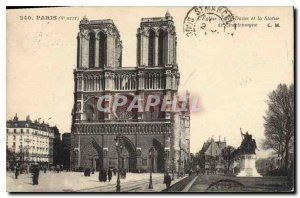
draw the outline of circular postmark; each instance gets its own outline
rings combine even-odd
[[[196,6],[189,10],[184,20],[184,34],[188,37],[211,34],[225,34],[233,36],[236,29],[236,25],[234,19],[234,17],[227,7],[221,6]]]

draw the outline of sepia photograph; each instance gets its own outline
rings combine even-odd
[[[295,193],[295,144],[295,63],[294,59],[295,41],[295,9],[291,6],[266,6],[262,7],[244,6],[180,6],[132,7],[128,6],[14,7],[6,6],[6,191],[10,193],[19,192],[38,192],[151,193],[156,192],[214,193],[219,192],[242,193],[257,192],[262,193]]]

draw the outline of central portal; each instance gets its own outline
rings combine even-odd
[[[120,156],[120,168],[125,169],[130,172],[136,172],[137,170],[137,155],[135,146],[133,144],[127,137],[123,136],[122,139],[123,143],[123,147],[122,152]]]

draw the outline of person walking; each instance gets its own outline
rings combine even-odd
[[[36,170],[36,166],[35,163],[32,167],[31,173],[32,171],[32,181],[33,185],[36,185],[36,175],[35,177]]]
[[[60,165],[57,165],[56,168],[57,173],[61,172],[60,171]]]
[[[103,181],[106,182],[107,180],[107,174],[106,170],[103,170],[102,177],[103,175]]]
[[[108,181],[110,182],[112,178],[112,172],[110,168],[108,171],[108,175],[107,173],[108,177]]]
[[[18,179],[19,173],[19,168],[18,163],[15,168],[15,179]]]
[[[124,172],[124,179],[126,179],[127,169],[125,169]]]
[[[166,184],[166,188],[169,188],[171,183],[171,177],[167,171],[164,177],[164,183]]]
[[[39,173],[39,169],[38,165],[34,165],[33,167],[32,174],[33,185],[38,185]]]
[[[46,173],[47,169],[46,170],[46,166],[44,166],[44,173]]]

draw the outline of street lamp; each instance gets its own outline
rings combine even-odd
[[[184,161],[181,161],[181,168],[183,171],[182,172],[184,177],[185,173],[185,165]]]
[[[122,147],[121,143],[122,137],[119,133],[115,139],[116,143],[117,144],[115,144],[117,152],[117,166],[118,168],[117,179],[116,192],[120,192],[121,188],[120,183],[120,175],[119,160],[120,153],[122,152]]]
[[[153,169],[152,165],[153,159],[154,149],[152,146],[149,151],[150,163],[150,174],[149,185],[148,189],[153,189],[152,176],[152,167]]]
[[[180,159],[177,160],[178,164],[178,171],[177,178],[180,178],[180,173],[181,167],[180,169],[181,162],[180,164]]]
[[[176,159],[172,158],[172,182],[174,179],[174,172],[175,164],[175,160]]]

